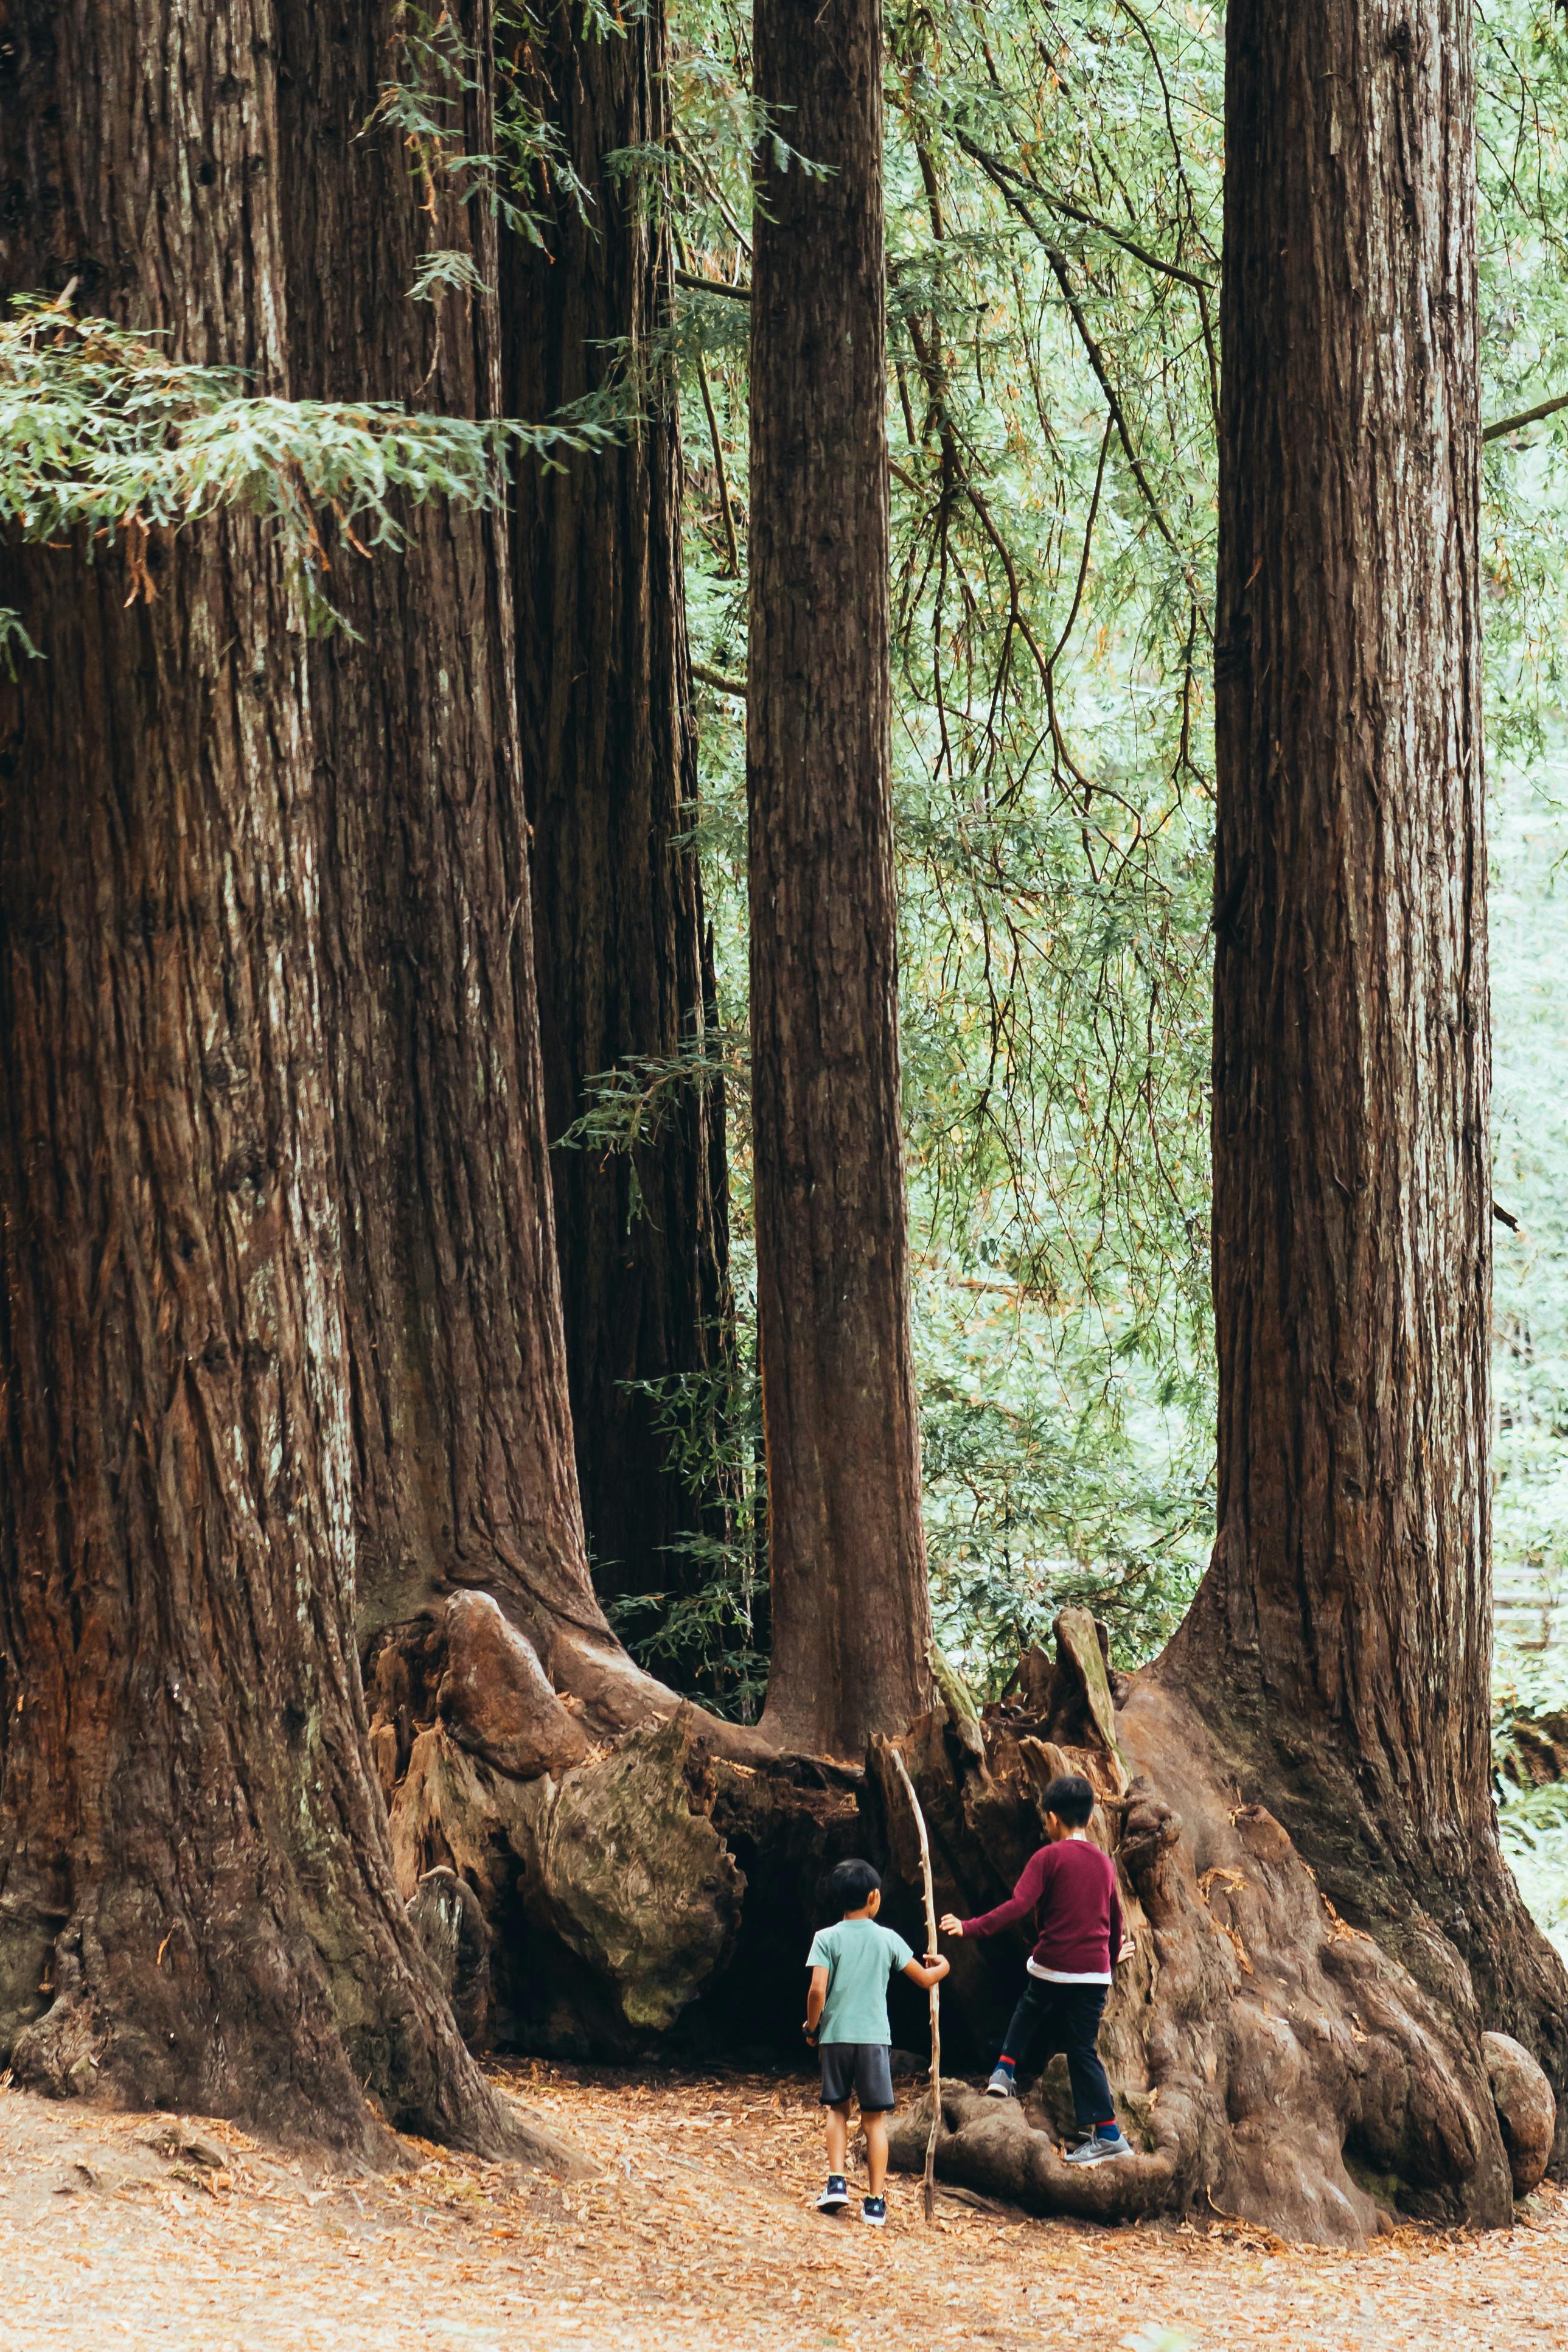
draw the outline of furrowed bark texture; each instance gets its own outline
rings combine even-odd
[[[921,1521],[901,1121],[890,766],[890,672],[879,6],[868,0],[758,0],[754,32],[756,91],[793,147],[830,176],[779,168],[771,142],[760,147],[753,295],[748,782],[756,1218],[771,1551],[773,1654],[764,1727],[782,1741],[858,1757],[870,1731],[900,1729],[928,1700],[929,1613]]]
[[[328,641],[311,667],[324,826],[323,893],[353,1393],[361,1634],[410,1620],[455,1588],[485,1586],[532,1640],[551,1675],[582,1697],[605,1730],[674,1709],[674,1696],[635,1669],[606,1626],[590,1580],[577,1488],[552,1213],[534,981],[527,826],[520,789],[508,535],[503,520],[436,502],[410,513],[405,552],[369,562],[340,541],[330,583],[361,642]],[[407,299],[423,251],[465,254],[485,289],[497,280],[496,234],[489,208],[433,159],[434,216],[397,134],[363,130],[380,92],[406,64],[397,44],[407,24],[389,0],[346,36],[300,0],[279,9],[287,76],[281,115],[296,368],[302,388],[323,395],[386,397],[479,418],[499,410],[498,333],[494,293],[450,294],[434,307]],[[473,72],[447,152],[481,153],[492,139],[489,11],[474,0],[451,18]],[[349,253],[355,268],[334,280],[320,257]]]
[[[588,1080],[615,1066],[700,1048],[715,1020],[697,858],[677,844],[695,818],[697,794],[681,557],[681,465],[673,369],[651,352],[674,303],[671,238],[645,186],[605,163],[612,152],[660,147],[667,138],[664,11],[653,5],[605,37],[559,5],[508,67],[557,131],[590,200],[586,219],[569,194],[547,196],[543,249],[504,230],[499,243],[504,393],[507,414],[539,418],[601,388],[613,369],[626,370],[640,391],[644,421],[623,443],[551,469],[526,466],[518,484],[515,543],[517,667],[531,847],[535,949],[549,1134],[558,1140],[588,1107]],[[730,1322],[723,1089],[720,1082],[680,1087],[634,1152],[558,1149],[553,1159],[556,1223],[580,1487],[596,1582],[601,1592],[656,1591],[682,1580],[674,1539],[698,1524],[703,1504],[667,1468],[656,1401],[634,1384],[709,1374],[722,1390]]]
[[[0,1297],[0,2017],[17,2079],[54,2091],[225,2113],[372,2156],[392,2147],[361,2085],[397,2121],[484,2149],[509,2144],[500,2108],[471,2062],[397,1892],[382,1806],[371,1775],[352,1622],[351,1465],[318,903],[316,760],[298,614],[269,534],[234,519],[150,552],[157,598],[127,604],[132,576],[121,552],[8,551],[5,591],[47,654],[0,698],[0,1185],[5,1278]],[[139,0],[116,11],[51,2],[11,10],[1,133],[11,207],[0,262],[6,286],[57,288],[75,276],[81,307],[168,332],[174,355],[248,367],[261,390],[287,389],[287,278],[279,204],[276,18],[269,0]]]
[[[678,1958],[650,1956],[661,1914],[634,1869],[608,1870],[591,1898],[602,1974],[585,1979],[545,1831],[570,1817],[571,1845],[629,1853],[621,1765],[601,1767],[591,1740],[674,1715],[675,1696],[636,1669],[605,1626],[590,1582],[578,1501],[553,1245],[514,688],[509,539],[505,518],[434,504],[409,512],[407,550],[367,562],[339,542],[329,584],[359,637],[328,639],[310,665],[322,822],[327,990],[345,1236],[361,1636],[373,1650],[372,1747],[389,1801],[400,1886],[432,1927],[449,1979],[476,1906],[493,1939],[479,1985],[465,1980],[462,2013],[515,2037],[533,2015],[514,1989],[561,1980],[552,2001],[619,2016],[648,1973],[680,1979]],[[494,226],[487,207],[434,172],[436,216],[426,215],[400,139],[362,128],[399,59],[392,0],[342,37],[300,0],[279,9],[287,85],[281,117],[294,367],[302,390],[330,396],[395,398],[481,418],[499,405],[495,296],[450,296],[437,310],[407,299],[423,249],[465,253],[486,289],[497,281]],[[428,1659],[449,1619],[487,1633],[454,1650],[445,1705],[483,1759],[468,1770],[444,1730],[422,1740],[418,1693],[400,1661]],[[654,1841],[685,1853],[696,1840],[677,1751],[654,1743],[643,1778]],[[471,154],[488,146],[490,25],[477,4],[451,19],[477,69],[451,149]],[[327,302],[321,257],[345,254],[355,268]],[[692,1965],[710,1968],[725,1937],[718,1920]],[[430,1867],[455,1869],[468,1894],[419,1878]]]
[[[327,640],[310,664],[322,816],[327,990],[344,1218],[361,1633],[413,1614],[437,1592],[471,1582],[495,1589],[549,1658],[558,1633],[611,1647],[589,1580],[575,1477],[544,1126],[513,672],[506,521],[435,501],[408,515],[408,551],[367,562],[340,537],[327,583],[361,641]],[[494,289],[495,224],[482,199],[466,205],[436,158],[434,217],[397,132],[364,127],[384,86],[413,65],[402,56],[392,0],[342,20],[301,0],[279,0],[281,173],[295,389],[319,397],[392,399],[474,418],[500,411],[494,294],[408,299],[423,250],[459,251]],[[479,152],[490,141],[488,6],[472,0],[452,15],[480,82],[449,131],[453,153]]]
[[[1473,68],[1468,12],[1454,0],[1327,0],[1307,10],[1243,0],[1229,14],[1218,653],[1214,1276],[1219,1362],[1218,1534],[1208,1576],[1162,1672],[1203,1698],[1253,1788],[1285,1822],[1347,1917],[1373,1927],[1458,2018],[1502,2027],[1536,2049],[1560,2089],[1568,2072],[1568,1981],[1520,1904],[1497,1848],[1489,1777],[1489,1045],[1479,626]]]

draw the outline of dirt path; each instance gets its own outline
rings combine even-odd
[[[599,2074],[539,2066],[501,2075],[545,2121],[604,2167],[600,2180],[565,2189],[508,2168],[463,2165],[413,2143],[417,2169],[392,2179],[332,2179],[264,2149],[225,2126],[105,2115],[0,2091],[0,2346],[84,2352],[517,2352],[562,2343],[605,2352],[709,2352],[709,2347],[818,2352],[878,2340],[892,2347],[998,2347],[1001,2352],[1229,2352],[1234,2346],[1289,2352],[1561,2347],[1568,2338],[1568,2198],[1543,2191],[1514,2231],[1461,2238],[1406,2231],[1358,2257],[1277,2250],[1239,2230],[1101,2229],[1005,2217],[944,2196],[936,2227],[922,2226],[917,2186],[895,2178],[888,2229],[818,2219],[807,2201],[820,2182],[817,2113],[805,2084]]]

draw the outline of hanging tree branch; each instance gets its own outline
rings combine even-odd
[[[1498,420],[1483,427],[1481,438],[1485,442],[1502,437],[1535,423],[1542,421],[1568,407],[1568,393],[1547,400],[1525,411]]]
[[[1100,217],[1025,176],[960,129],[955,133],[958,146],[981,168],[1008,202],[1040,234],[1026,208],[1029,197],[1042,203],[1058,214],[1106,237],[1146,268],[1205,294],[1215,290],[1215,280],[1161,257]]]

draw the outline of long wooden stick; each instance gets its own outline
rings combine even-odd
[[[941,2094],[939,1983],[929,1987],[931,2053],[930,2075],[932,2118],[925,2156],[923,2190],[924,2214],[928,2224],[935,2219],[935,2157],[941,2119]],[[926,1952],[930,1956],[937,1951],[937,1927],[928,1838],[924,1814],[901,1752],[890,1744],[890,1751],[912,1808],[919,1843],[927,1928]]]

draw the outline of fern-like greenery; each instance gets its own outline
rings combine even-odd
[[[331,626],[337,618],[323,593],[322,525],[327,518],[361,551],[402,546],[409,507],[437,499],[474,510],[500,503],[509,467],[523,450],[546,462],[602,444],[617,427],[604,417],[575,413],[539,425],[414,412],[394,403],[292,400],[255,393],[238,371],[175,361],[159,341],[97,317],[77,317],[68,299],[17,296],[0,324],[0,527],[28,541],[75,542],[89,560],[109,545],[126,549],[134,596],[152,593],[144,556],[152,534],[182,530],[226,508],[254,514],[274,527],[303,589],[310,625]],[[0,629],[0,658],[25,644],[24,615]]]

